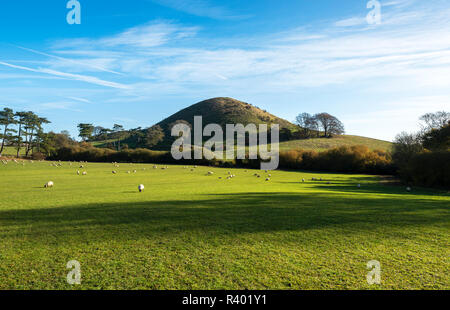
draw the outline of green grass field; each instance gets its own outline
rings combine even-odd
[[[199,167],[193,171],[179,166],[169,166],[168,170],[153,169],[151,165],[122,164],[117,169],[111,164],[87,164],[85,169],[78,169],[79,164],[62,163],[62,167],[56,167],[47,162],[17,164],[11,161],[6,165],[0,164],[0,289],[450,289],[449,241],[450,237],[450,196],[443,192],[420,189],[407,193],[402,186],[381,185],[379,178],[373,176],[274,171],[270,181],[265,182],[266,172],[259,179],[252,175],[258,171]],[[81,262],[82,285],[70,286],[66,281],[66,265],[71,259]],[[377,259],[381,264],[381,285],[368,285],[366,263]],[[54,188],[44,189],[42,185],[51,180],[56,184]],[[141,183],[146,186],[145,192],[139,193],[136,188]],[[78,176],[76,170],[89,172],[87,176]],[[225,180],[229,170],[237,177]],[[322,177],[324,181],[310,181],[312,177]],[[206,176],[208,170],[214,171],[214,176]]]
[[[3,156],[14,157],[17,155],[17,150],[16,148],[11,146],[6,146],[8,147],[5,147],[3,152]],[[26,155],[25,154],[25,148],[21,148],[19,155],[22,156]]]
[[[343,135],[329,139],[325,138],[320,138],[297,140],[289,141],[280,143],[280,151],[287,151],[295,149],[314,150],[319,152],[327,150],[338,147],[345,146],[364,145],[373,150],[378,150],[389,151],[392,147],[392,143],[387,141],[380,140],[364,137],[347,135]]]

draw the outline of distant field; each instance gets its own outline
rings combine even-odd
[[[342,146],[364,145],[373,150],[381,150],[386,151],[390,150],[392,146],[391,142],[357,136],[344,135],[339,137],[329,139],[323,138],[319,138],[303,140],[298,140],[283,142],[280,143],[280,150],[286,151],[294,149],[313,150],[320,152],[326,150]]]
[[[16,156],[17,152],[17,149],[15,147],[9,146],[7,148],[6,146],[3,152],[3,155],[6,156]],[[19,156],[25,155],[25,148],[22,148],[19,154],[21,155]]]
[[[381,185],[376,176],[274,171],[269,181],[265,181],[267,174],[261,171],[199,167],[193,171],[179,166],[169,166],[168,170],[153,169],[151,165],[121,164],[119,168],[109,164],[87,164],[84,169],[63,162],[61,167],[56,167],[47,162],[17,164],[10,162],[6,165],[0,163],[0,289],[308,289],[450,289],[449,258],[450,222],[450,196],[443,192],[418,189],[409,194],[401,187]],[[382,285],[369,286],[366,281],[366,263],[371,260],[381,261]],[[81,264],[82,286],[71,287],[65,280],[67,274],[66,263],[77,259]],[[55,184],[54,188],[44,190],[43,185],[51,179]],[[142,183],[147,187],[144,193],[138,193],[137,186]],[[76,170],[89,172],[86,176],[78,176]],[[323,181],[311,181],[312,177],[322,177]],[[228,172],[237,176],[227,181]],[[214,172],[213,176],[206,175],[209,170]]]

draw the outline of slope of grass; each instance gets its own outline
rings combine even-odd
[[[387,151],[391,150],[392,146],[391,142],[364,137],[348,135],[344,135],[342,136],[334,137],[329,139],[327,138],[318,138],[303,140],[296,140],[284,142],[280,142],[280,150],[285,151],[296,149],[322,151],[342,146],[346,146],[363,145],[367,146],[370,150],[380,150]]]
[[[5,147],[2,155],[5,156],[16,156],[17,154],[17,149],[15,147],[11,146],[6,146],[8,147]],[[25,154],[25,148],[22,148],[20,151],[19,155],[22,156],[26,155]]]
[[[360,175],[322,174],[274,171],[270,181],[265,181],[266,174],[261,171],[262,179],[252,175],[257,171],[200,167],[193,170],[171,165],[167,170],[153,169],[151,165],[121,164],[118,168],[108,164],[86,164],[84,169],[63,162],[61,167],[56,167],[47,162],[18,164],[11,162],[0,165],[0,289],[343,289],[449,289],[450,196],[446,193],[417,189],[408,194],[403,187],[381,185],[377,177]],[[66,283],[66,265],[71,259],[81,262],[82,285],[72,287]],[[369,260],[381,261],[382,281],[381,286],[369,286],[366,281],[366,265]],[[43,189],[43,183],[54,180],[55,188]],[[144,193],[138,193],[137,186],[142,183],[147,187]],[[75,170],[87,170],[88,176],[78,176]],[[322,177],[324,181],[310,181],[312,177]],[[237,177],[226,180],[229,171]],[[214,171],[214,176],[206,176],[208,170]],[[300,184],[301,178],[308,180]]]

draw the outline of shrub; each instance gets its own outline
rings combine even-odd
[[[384,174],[391,174],[395,172],[394,166],[392,164],[391,158],[389,154],[385,152],[377,150],[373,151],[369,150],[366,146],[344,146],[319,153],[313,151],[293,150],[280,153],[280,167],[288,169],[299,169],[321,171],[357,173]]]
[[[429,187],[439,187],[450,188],[450,151],[437,151],[433,152],[425,151],[425,152],[415,155],[411,160],[407,170],[401,171],[404,173],[403,177],[411,183]]]

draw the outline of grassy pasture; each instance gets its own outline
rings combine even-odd
[[[16,147],[11,146],[7,146],[4,148],[3,155],[4,156],[15,157],[17,155],[17,151]],[[25,154],[25,149],[23,146],[20,151],[19,156],[24,156]]]
[[[380,140],[358,136],[342,135],[343,136],[334,137],[330,139],[326,138],[318,138],[288,141],[280,143],[280,151],[287,151],[295,149],[312,150],[319,152],[325,151],[331,149],[343,146],[366,145],[369,149],[374,150],[390,151],[392,147],[392,143],[387,141]]]
[[[54,167],[48,162],[17,164],[11,162],[6,165],[0,163],[0,289],[450,289],[449,241],[450,237],[450,196],[444,192],[416,189],[408,194],[403,187],[382,185],[376,176],[274,171],[269,182],[265,182],[266,172],[199,167],[193,171],[179,166],[169,166],[168,170],[153,169],[151,165],[121,164],[118,169],[109,164],[87,164],[84,170],[64,162],[62,167]],[[66,262],[74,259],[81,263],[82,285],[72,287],[66,283]],[[366,281],[366,263],[370,260],[381,261],[382,285],[369,286]],[[43,185],[51,179],[55,184],[54,188],[44,190]],[[144,193],[138,193],[137,186],[142,183],[147,187]],[[225,180],[228,171],[236,175],[235,179]],[[89,172],[87,176],[77,176],[76,170]],[[322,177],[324,181],[311,181],[312,177]],[[261,173],[261,178],[254,177],[253,173]],[[211,170],[214,176],[205,176]],[[304,177],[307,183],[299,182]]]

